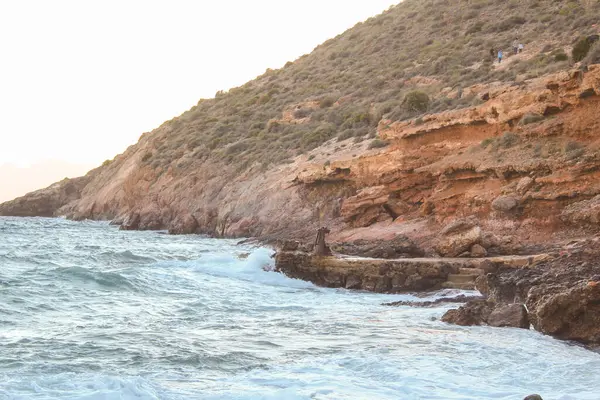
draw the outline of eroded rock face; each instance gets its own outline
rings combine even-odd
[[[473,220],[459,220],[444,228],[441,232],[441,235],[435,248],[438,253],[445,257],[456,257],[466,252],[469,252],[473,245],[480,243],[482,238],[482,231],[479,226],[475,226]]]
[[[600,222],[600,195],[588,200],[586,200],[574,203],[566,207],[561,214],[561,219],[566,223],[572,225],[586,224],[587,225],[598,225]]]
[[[83,177],[72,179],[65,179],[46,188],[32,192],[26,195],[0,205],[0,216],[9,216],[30,217],[34,216],[49,217],[60,216],[57,211],[68,204],[77,201],[81,196],[82,191],[93,176],[89,174]]]
[[[590,345],[600,345],[600,261],[599,238],[569,244],[553,256],[544,256],[537,264],[505,266],[497,266],[476,280],[476,286],[487,298],[485,305],[491,309],[483,307],[479,302],[469,303],[457,310],[452,310],[447,317],[448,322],[480,324],[484,322],[494,326],[519,326],[524,328],[529,325],[526,321],[526,317],[536,330],[563,340],[571,340]],[[526,304],[528,312],[523,308],[522,304]]]
[[[487,300],[475,300],[469,302],[457,309],[447,311],[442,318],[443,322],[464,326],[483,325],[489,325],[495,327],[509,327],[529,329],[529,323],[526,309],[524,305],[520,304],[514,304],[497,306],[496,304]]]
[[[493,309],[493,304],[491,304],[485,300],[474,300],[476,301],[471,301],[457,309],[449,310],[443,315],[441,320],[444,322],[462,326],[473,326],[486,324],[486,322]]]
[[[518,200],[511,196],[501,196],[497,198],[492,202],[492,208],[497,211],[505,212],[509,212],[515,209],[518,205]]]
[[[532,323],[536,329],[542,332],[564,340],[573,340],[588,344],[600,344],[600,282],[594,281],[581,281],[573,287],[567,287],[559,285],[541,285],[531,289],[527,302],[527,306],[531,311],[531,317]]]
[[[391,259],[400,258],[423,257],[424,251],[417,246],[411,239],[403,235],[399,235],[390,241],[376,240],[359,240],[349,243],[343,243],[332,245],[332,250],[338,253],[355,256],[375,258],[380,258]]]
[[[523,304],[508,304],[510,305],[499,306],[495,307],[493,311],[489,314],[487,321],[488,325],[495,327],[511,327],[529,329],[530,325],[527,310]]]
[[[276,271],[283,273],[289,277],[306,280],[321,286],[365,290],[386,293],[400,293],[414,291],[426,291],[440,289],[442,283],[446,282],[449,274],[457,273],[460,265],[452,265],[440,260],[424,260],[420,261],[408,260],[360,259],[349,259],[333,257],[323,257],[299,251],[279,251],[275,257]]]

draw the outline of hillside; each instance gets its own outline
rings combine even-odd
[[[564,214],[600,193],[593,183],[598,165],[597,118],[600,71],[595,66],[599,52],[597,45],[583,63],[590,66],[584,74],[570,57],[572,48],[581,38],[596,33],[600,4],[596,1],[575,1],[407,0],[376,17],[359,24],[279,70],[271,70],[249,83],[200,102],[188,111],[141,137],[138,143],[73,184],[65,181],[0,206],[0,215],[53,215],[79,219],[111,219],[126,229],[168,229],[173,233],[205,233],[225,236],[310,237],[318,225],[332,226],[335,239],[388,238],[401,233],[424,243],[450,220],[474,214],[498,237],[521,235],[496,246],[506,252],[517,251],[511,243],[537,244],[548,234],[575,235]],[[517,203],[503,211],[491,204],[501,195]],[[490,49],[503,49],[506,57],[500,65],[490,57]],[[526,46],[523,54],[511,55],[511,43],[517,39]]]

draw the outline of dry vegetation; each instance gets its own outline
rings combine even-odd
[[[404,2],[326,42],[312,52],[278,70],[272,70],[240,87],[217,93],[214,99],[203,100],[179,117],[165,123],[164,137],[158,138],[156,148],[143,156],[143,162],[157,169],[173,165],[182,168],[210,158],[233,164],[239,169],[263,169],[274,163],[285,162],[332,139],[343,140],[353,138],[357,141],[375,137],[375,129],[382,117],[397,120],[415,118],[427,113],[470,106],[479,102],[478,98],[460,95],[462,89],[477,83],[526,79],[567,67],[572,63],[570,48],[583,36],[591,34],[600,14],[600,2],[587,0],[454,0],[405,0]],[[510,61],[510,45],[515,38],[524,43],[526,52],[543,43],[533,57],[512,63],[507,68],[494,68],[489,48],[502,48]],[[293,121],[282,119],[283,112],[291,108]],[[459,96],[447,97],[449,90],[458,91]],[[383,142],[374,142],[370,148],[384,146]]]

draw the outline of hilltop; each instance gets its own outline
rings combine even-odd
[[[128,229],[168,229],[173,233],[206,233],[210,235],[308,238],[320,224],[331,226],[335,240],[383,239],[402,234],[424,243],[453,219],[474,214],[496,237],[493,251],[521,251],[514,243],[536,245],[545,233],[570,233],[564,214],[600,194],[593,185],[580,189],[595,176],[598,128],[594,111],[598,106],[598,47],[593,48],[581,64],[572,59],[572,49],[584,38],[595,33],[600,10],[598,1],[407,0],[356,26],[278,70],[271,70],[247,84],[202,100],[180,116],[141,136],[138,143],[83,177],[62,182],[0,206],[0,215],[50,215],[81,219],[110,219]],[[506,56],[502,64],[495,63],[489,51],[502,49]],[[511,43],[516,40],[524,44],[524,52],[511,56]],[[492,206],[502,195],[511,199]],[[551,211],[540,213],[540,204]]]

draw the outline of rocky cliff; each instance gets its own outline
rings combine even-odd
[[[599,195],[598,172],[600,161],[599,143],[596,137],[600,124],[596,114],[600,106],[600,68],[592,65],[586,73],[576,70],[559,73],[519,84],[492,84],[470,88],[486,101],[476,107],[427,115],[417,120],[398,122],[382,119],[378,126],[378,135],[389,142],[388,147],[368,149],[366,143],[331,141],[308,153],[295,157],[292,162],[261,171],[253,167],[241,171],[233,166],[212,160],[190,160],[187,166],[170,165],[166,170],[154,169],[143,159],[173,132],[169,125],[141,137],[140,142],[102,167],[81,178],[65,181],[0,206],[1,215],[22,215],[65,216],[75,219],[114,219],[128,229],[168,229],[173,233],[207,233],[216,235],[303,238],[311,237],[317,226],[326,225],[332,227],[332,241],[350,241],[358,239],[390,239],[402,233],[420,244],[430,243],[429,250],[442,255],[445,251],[429,240],[451,221],[468,216],[476,217],[483,233],[490,232],[492,236],[475,240],[516,253],[523,246],[585,233],[596,228],[595,196]]]
[[[319,226],[329,226],[332,242],[350,242],[360,239],[391,239],[403,234],[429,255],[455,256],[533,252],[535,246],[597,230],[600,156],[597,134],[600,126],[596,113],[600,105],[600,67],[591,64],[584,72],[561,60],[575,38],[587,29],[588,16],[599,12],[595,4],[570,7],[562,14],[563,2],[537,2],[536,8],[514,2],[486,2],[479,13],[466,12],[472,3],[462,0],[456,3],[409,0],[329,41],[279,71],[272,71],[243,86],[200,102],[189,111],[142,136],[137,144],[82,178],[66,180],[0,206],[0,215],[33,215],[112,220],[124,229],[167,229],[172,233],[204,233],[218,236],[308,239]],[[517,25],[527,45],[525,53],[509,57],[501,66],[490,63],[487,43],[508,43]],[[469,228],[454,236],[442,228],[464,217],[470,217]],[[577,21],[558,33],[555,26],[568,22],[567,14]],[[455,46],[459,32],[469,43]],[[424,40],[424,30],[437,40]]]

